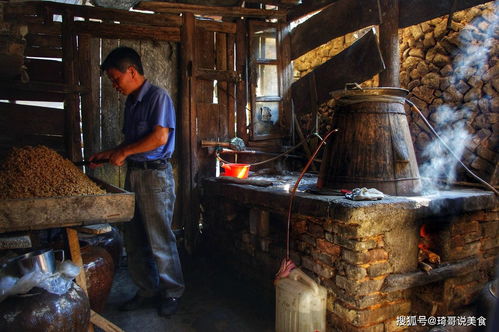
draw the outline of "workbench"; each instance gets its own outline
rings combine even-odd
[[[70,252],[73,263],[81,267],[80,273],[76,278],[76,283],[87,293],[86,279],[80,249],[78,234],[78,227],[107,223],[126,222],[131,220],[134,214],[135,198],[134,194],[96,179],[92,179],[105,190],[107,194],[57,197],[0,200],[0,234],[18,231],[40,230],[54,228],[65,228]],[[91,309],[89,331],[94,331],[93,324],[107,332],[124,331]]]

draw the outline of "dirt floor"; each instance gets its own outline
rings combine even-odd
[[[184,274],[186,281],[186,290],[177,313],[169,319],[159,317],[154,305],[131,312],[122,312],[117,309],[120,304],[134,295],[136,290],[128,274],[126,267],[126,262],[121,265],[114,278],[112,290],[103,316],[127,332],[145,332],[150,331],[161,332],[165,331],[180,332],[212,332],[227,331],[250,332],[254,331],[263,332],[274,330],[274,310],[272,301],[266,301],[256,292],[239,280],[215,266],[209,263],[205,257],[195,259],[182,255]]]

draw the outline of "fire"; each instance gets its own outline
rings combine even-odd
[[[441,261],[439,255],[430,250],[432,247],[432,240],[429,232],[427,231],[426,224],[423,224],[420,229],[419,233],[421,238],[418,246],[419,250],[418,257],[418,261],[423,264],[426,260],[430,263],[438,265]]]
[[[420,237],[425,238],[429,236],[428,232],[426,230],[426,224],[423,224],[420,229]]]
[[[426,229],[426,224],[423,224],[420,229],[419,236],[420,234],[421,239],[418,245],[418,248],[425,250],[429,249],[430,245],[429,246],[430,238],[429,234]]]

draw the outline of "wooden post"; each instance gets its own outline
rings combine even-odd
[[[195,71],[194,64],[194,39],[195,19],[193,13],[184,13],[181,34],[181,83],[181,111],[180,122],[182,151],[181,156],[182,181],[181,200],[183,225],[185,230],[185,246],[188,251],[192,250],[195,228],[193,225],[194,208],[192,199],[195,186],[195,178],[197,167],[194,167],[196,162],[194,157],[196,146],[196,118],[194,94],[194,81],[193,72]]]
[[[236,90],[236,103],[237,113],[236,117],[237,125],[237,131],[236,135],[242,139],[247,143],[249,138],[247,130],[246,107],[248,99],[247,98],[247,61],[246,28],[245,21],[241,19],[237,20],[236,45],[236,71],[241,75],[243,79],[237,83]]]
[[[100,119],[98,98],[99,92],[99,86],[98,84],[99,78],[96,74],[98,70],[99,62],[97,49],[93,46],[98,46],[90,35],[79,35],[79,50],[80,82],[83,87],[88,89],[88,93],[82,94],[81,101],[82,124],[84,144],[84,154],[86,158],[100,150]]]
[[[73,161],[81,160],[82,155],[81,148],[79,105],[79,95],[75,92],[66,94],[64,105],[66,119],[65,130],[66,151],[69,159]],[[63,14],[62,31],[63,65],[65,84],[74,89],[78,84],[76,69],[77,67],[75,64],[77,60],[75,56],[76,50],[76,36],[73,32],[74,16],[68,9]]]
[[[399,22],[399,0],[380,0],[381,8],[382,22],[379,27],[379,39],[381,52],[386,68],[385,70],[380,73],[379,85],[382,87],[400,87],[400,79],[399,81],[400,69],[399,42],[398,34]]]
[[[227,81],[227,98],[228,120],[228,138],[232,138],[236,135],[235,128],[234,124],[236,123],[235,112],[235,89],[236,83],[233,81]],[[234,69],[235,57],[234,51],[235,39],[235,34],[227,33],[227,65],[231,67],[225,69]]]
[[[69,249],[73,263],[81,268],[79,275],[75,278],[77,283],[88,296],[88,291],[87,287],[85,271],[83,265],[83,260],[81,254],[78,235],[76,229],[70,228],[66,228]],[[106,332],[124,332],[124,331],[92,310],[91,311],[90,323],[88,327],[88,332],[94,332],[93,324],[97,326]]]
[[[291,38],[289,25],[281,23],[279,25],[279,35],[280,63],[279,63],[281,74],[280,85],[281,85],[280,89],[282,98],[282,110],[280,120],[280,124],[281,128],[291,128],[292,124],[291,89],[291,85],[293,81],[293,71],[291,63],[291,46],[290,42]],[[284,134],[290,134],[289,132]]]

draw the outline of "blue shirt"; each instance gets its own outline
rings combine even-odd
[[[152,132],[154,127],[158,125],[165,128],[169,128],[167,143],[153,150],[129,156],[127,159],[135,161],[144,161],[171,158],[174,150],[175,140],[175,112],[172,100],[168,94],[164,89],[153,85],[146,80],[142,86],[136,99],[130,95],[126,98],[123,131],[125,138],[124,143],[129,144],[134,143]]]

